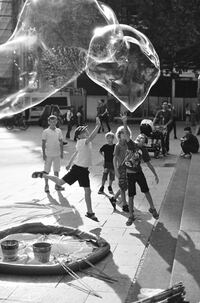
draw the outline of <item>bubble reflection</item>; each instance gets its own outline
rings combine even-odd
[[[120,24],[115,26],[111,25],[105,26],[103,30],[95,33],[91,41],[88,57],[87,66],[87,75],[95,82],[103,87],[119,100],[126,108],[132,112],[143,102],[148,94],[151,87],[157,80],[160,74],[159,58],[153,46],[146,36],[140,32],[129,26]]]
[[[12,71],[13,79],[10,90],[4,93],[0,100],[0,117],[16,113],[33,106],[42,101],[77,78],[86,67],[87,54],[90,42],[96,27],[102,27],[108,24],[117,23],[117,18],[111,9],[105,5],[94,0],[29,0],[26,1],[20,14],[18,22],[14,32],[8,41],[0,46],[0,52],[1,62],[6,62],[6,71],[0,63],[0,77],[4,78],[6,72]],[[34,98],[29,97],[34,94]]]

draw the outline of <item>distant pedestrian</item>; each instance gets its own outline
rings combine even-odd
[[[181,156],[185,158],[191,158],[192,154],[193,153],[197,153],[199,149],[199,142],[196,136],[192,134],[192,132],[191,127],[185,127],[184,130],[184,135],[181,139],[181,145],[182,151]]]
[[[75,133],[77,140],[76,146],[76,150],[72,156],[66,168],[69,172],[61,179],[55,176],[50,176],[44,172],[37,172],[33,173],[32,177],[35,178],[40,177],[46,180],[50,180],[57,184],[58,186],[62,186],[66,183],[71,185],[77,181],[79,182],[79,186],[84,188],[85,194],[85,199],[87,210],[86,217],[87,217],[95,221],[99,221],[98,220],[94,213],[92,208],[91,195],[90,183],[89,174],[89,167],[92,161],[92,141],[97,134],[100,126],[100,120],[96,117],[96,125],[94,129],[90,135],[87,129],[87,126],[80,126],[76,128]]]
[[[113,143],[115,137],[114,133],[110,132],[107,132],[105,136],[107,143],[102,146],[99,151],[102,156],[103,156],[104,160],[104,169],[102,179],[102,184],[98,192],[99,194],[103,194],[104,192],[104,186],[107,180],[107,179],[109,175],[109,181],[108,190],[110,194],[113,194],[112,184],[115,178],[114,168],[113,161],[113,155],[115,146],[114,141]]]
[[[48,121],[48,119],[51,114],[51,105],[45,105],[45,106],[39,118],[39,122],[38,120],[40,126],[44,128],[42,129],[46,129],[49,126]]]
[[[166,135],[164,137],[165,149],[168,155],[169,151],[169,147],[170,135],[172,129],[172,125],[173,119],[172,112],[169,108],[168,106],[168,102],[164,100],[162,103],[162,109],[158,111],[157,112],[153,122],[154,125],[158,124],[158,125],[163,127],[163,131],[166,131]]]
[[[79,126],[83,125],[84,119],[83,105],[82,105],[80,106],[79,106],[76,114],[77,118],[77,126]]]
[[[108,132],[109,131],[111,130],[109,123],[109,113],[107,108],[107,104],[106,106],[104,99],[100,99],[102,100],[99,100],[97,108],[97,117],[99,117],[101,124],[101,128],[99,130],[100,133],[101,129],[103,133],[104,131],[104,123],[106,124]]]
[[[134,197],[136,194],[136,182],[140,187],[141,191],[145,194],[147,200],[150,206],[149,211],[155,219],[159,219],[159,215],[156,210],[153,201],[145,176],[142,170],[141,163],[141,159],[145,162],[154,175],[155,177],[156,183],[158,183],[159,179],[155,170],[150,161],[150,157],[147,150],[145,146],[146,137],[144,134],[140,134],[134,142],[130,137],[130,132],[127,126],[127,116],[122,116],[122,120],[124,125],[125,133],[125,137],[128,147],[124,162],[126,168],[128,184],[129,208],[129,217],[126,223],[127,226],[131,225],[135,219],[134,214]]]
[[[57,117],[53,115],[49,116],[48,121],[49,127],[43,131],[42,136],[42,146],[43,158],[45,162],[44,169],[45,173],[49,175],[49,173],[53,164],[54,175],[58,177],[59,176],[60,166],[60,159],[63,159],[63,138],[62,131],[58,128],[56,127],[57,121]],[[44,189],[46,193],[49,193],[49,190],[48,179],[45,179],[45,189]],[[65,189],[56,184],[55,187],[56,190],[63,190]]]
[[[198,101],[196,108],[196,129],[195,134],[196,136],[200,135],[200,104]]]
[[[72,107],[70,107],[67,109],[66,116],[67,128],[66,139],[69,138],[70,138],[70,134],[74,123],[74,115]]]
[[[172,114],[172,122],[171,126],[173,130],[174,134],[174,139],[177,139],[177,135],[176,122],[176,111],[174,106],[170,103],[168,103],[169,110],[171,110]]]
[[[190,105],[188,102],[185,107],[185,122],[186,126],[189,126],[191,121],[191,114]]]

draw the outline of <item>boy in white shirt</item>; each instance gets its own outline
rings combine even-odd
[[[44,172],[37,172],[33,173],[32,177],[36,178],[38,177],[45,178],[45,180],[50,180],[54,182],[58,185],[61,186],[67,182],[70,186],[78,180],[80,187],[83,187],[85,192],[85,198],[87,210],[86,216],[94,221],[98,221],[96,216],[92,209],[91,194],[89,174],[89,169],[88,169],[92,162],[92,146],[91,141],[94,139],[98,132],[99,128],[101,124],[99,119],[97,116],[96,121],[96,125],[94,129],[90,135],[88,131],[87,126],[79,126],[75,131],[75,137],[77,140],[76,146],[76,150],[70,159],[69,163],[65,168],[70,171],[61,179],[55,176],[50,176]]]
[[[42,146],[43,158],[45,162],[44,167],[44,172],[48,175],[50,171],[53,163],[53,165],[54,175],[58,177],[59,176],[60,166],[61,166],[60,161],[63,157],[63,138],[62,131],[58,128],[56,127],[57,121],[57,117],[54,115],[52,115],[48,117],[48,121],[49,127],[43,131],[42,136]],[[45,179],[45,189],[44,189],[46,193],[49,193],[49,190],[48,179]],[[56,184],[55,187],[56,190],[65,190],[61,186]]]

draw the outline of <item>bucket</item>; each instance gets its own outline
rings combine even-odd
[[[1,242],[1,247],[3,255],[4,262],[5,261],[13,261],[17,259],[19,246],[19,242],[16,240],[6,240]]]
[[[46,263],[49,262],[50,255],[51,249],[51,244],[46,242],[38,242],[33,244],[33,248],[34,256],[36,260],[42,263]]]

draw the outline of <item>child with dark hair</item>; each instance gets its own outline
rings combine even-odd
[[[182,157],[187,158],[191,158],[192,154],[193,153],[197,153],[199,149],[199,142],[196,136],[192,134],[192,132],[191,127],[185,127],[184,130],[185,134],[181,139],[181,147],[183,152],[181,154]]]
[[[159,182],[159,180],[156,172],[150,161],[150,158],[147,150],[145,146],[146,138],[145,134],[140,134],[135,141],[131,140],[130,136],[130,132],[127,126],[127,117],[122,115],[122,120],[124,125],[125,133],[125,137],[127,144],[127,152],[124,160],[124,164],[126,168],[127,177],[128,183],[129,210],[129,217],[126,223],[127,226],[131,225],[135,219],[134,214],[134,197],[136,194],[136,183],[139,185],[141,190],[145,195],[150,206],[149,211],[155,219],[159,219],[159,215],[155,209],[152,197],[150,193],[146,178],[142,170],[141,163],[141,159],[145,162],[154,175],[157,183]]]
[[[113,161],[113,156],[115,145],[113,142],[115,137],[114,133],[110,132],[107,132],[105,136],[107,143],[102,146],[99,151],[100,153],[104,158],[104,169],[102,179],[102,184],[98,192],[98,194],[103,194],[104,192],[104,185],[107,180],[109,174],[109,183],[108,190],[110,194],[113,194],[112,184],[115,178],[114,168]]]

